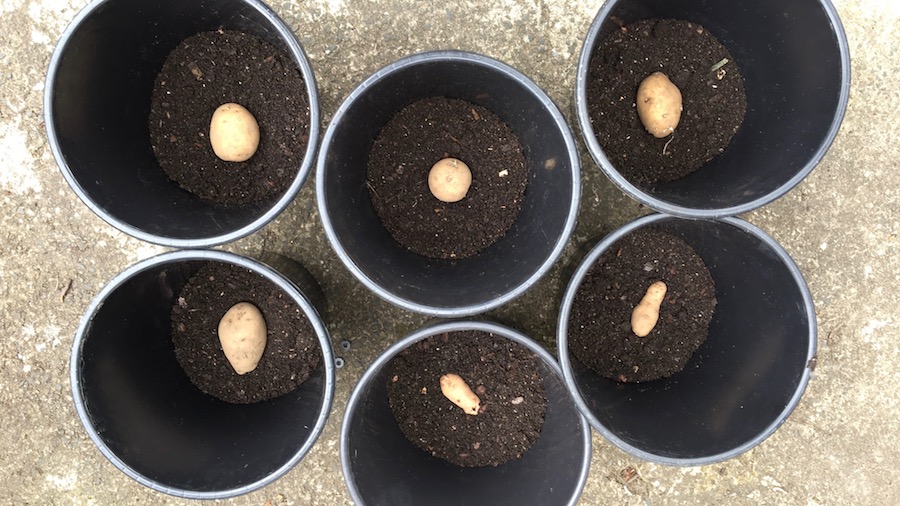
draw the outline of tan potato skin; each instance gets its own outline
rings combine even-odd
[[[680,121],[682,110],[682,95],[677,86],[671,82],[663,72],[655,72],[642,81],[638,89],[636,103],[637,111],[640,119],[648,132],[658,138],[663,138],[673,133]]]
[[[458,375],[452,373],[441,376],[440,381],[441,390],[444,396],[463,410],[467,415],[477,415],[480,408],[480,399],[470,388],[462,378]]]
[[[665,296],[667,289],[666,284],[662,281],[658,281],[650,285],[650,286],[642,299],[632,312],[631,323],[633,332],[639,337],[645,337],[651,332],[658,322],[660,306]]]
[[[218,336],[225,356],[237,374],[242,375],[255,370],[262,357],[267,341],[267,331],[264,317],[257,307],[247,302],[241,302],[231,307],[221,319],[218,328]]]
[[[438,200],[448,203],[453,203],[462,200],[467,194],[472,182],[472,175],[468,166],[463,162],[455,158],[444,158],[433,165],[428,176],[428,183],[430,191]]]
[[[233,103],[227,103],[218,107],[211,118],[209,136],[211,146],[217,157],[225,161],[242,162],[251,158],[258,149],[260,137],[259,127],[256,119],[248,110],[239,104]]]

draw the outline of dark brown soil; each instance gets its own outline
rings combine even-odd
[[[464,467],[496,466],[520,457],[535,443],[542,429],[547,402],[536,356],[525,348],[509,340],[479,331],[465,331],[433,336],[409,347],[392,360],[389,366],[388,394],[391,408],[402,431],[411,442],[435,456]],[[462,377],[481,400],[481,412],[477,415],[466,414],[441,393],[440,376],[454,372]]]
[[[625,26],[597,44],[592,55],[586,93],[590,119],[600,145],[613,166],[628,180],[635,184],[650,184],[675,180],[690,174],[714,157],[723,152],[742,123],[747,109],[747,101],[742,78],[734,59],[728,51],[713,35],[698,24],[680,20],[650,19]],[[680,122],[672,135],[658,139],[646,131],[638,116],[635,104],[637,90],[643,79],[660,70],[681,90],[683,102],[683,110]],[[726,58],[729,62],[716,71],[710,69]]]
[[[527,168],[522,146],[514,132],[496,115],[485,108],[462,100],[434,97],[414,102],[397,113],[384,127],[373,145],[368,162],[368,186],[374,207],[386,228],[397,242],[414,252],[432,258],[463,258],[471,256],[491,245],[506,233],[519,215],[527,182]],[[457,203],[443,203],[433,196],[428,188],[427,177],[432,165],[446,157],[457,158],[469,166],[474,180],[466,197]]]
[[[306,380],[322,361],[322,354],[314,328],[299,306],[282,290],[263,277],[245,268],[211,261],[188,280],[172,309],[172,337],[177,359],[193,383],[203,392],[230,403],[251,403],[271,399],[291,392]],[[251,302],[263,313],[267,328],[267,341],[264,353],[256,369],[243,375],[238,375],[233,369],[222,351],[217,332],[221,317],[237,302]]]
[[[310,123],[309,103],[301,72],[289,57],[255,36],[233,31],[203,32],[186,39],[169,54],[157,78],[151,101],[149,128],[152,146],[160,165],[169,177],[185,189],[204,199],[226,206],[240,206],[276,198],[285,192],[297,175],[307,146]],[[208,134],[212,114],[220,105],[231,102],[242,104],[255,116],[260,128],[260,145],[254,156],[245,162],[226,162],[216,156],[209,143]]]
[[[714,283],[708,269],[696,252],[680,238],[654,228],[642,228],[622,238],[601,256],[585,277],[576,294],[568,324],[568,350],[583,363],[602,376],[624,382],[644,382],[671,376],[684,368],[695,351],[705,342],[716,303]],[[660,280],[666,283],[667,291],[661,306],[657,326],[645,337],[636,337],[631,328],[631,314],[651,284]]]

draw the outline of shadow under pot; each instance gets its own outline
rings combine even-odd
[[[96,297],[82,319],[73,346],[70,375],[77,412],[92,441],[118,469],[145,486],[182,498],[215,499],[239,495],[262,487],[286,473],[307,454],[324,427],[333,401],[334,369],[329,337],[313,301],[323,309],[320,289],[302,266],[283,256],[271,254],[266,259],[273,267],[244,257],[223,252],[186,250],[164,254],[138,263],[119,274]],[[240,360],[248,349],[226,345],[229,308],[250,304],[262,317],[263,348],[249,368]],[[234,317],[246,324],[247,317],[243,314]]]
[[[703,465],[727,460],[751,449],[772,434],[789,416],[804,393],[816,352],[816,322],[811,297],[800,271],[782,248],[762,231],[739,219],[691,220],[652,214],[624,226],[598,243],[580,264],[564,295],[558,329],[558,351],[565,379],[579,407],[592,426],[615,445],[640,458],[668,465]]]
[[[446,51],[411,55],[380,70],[357,87],[339,108],[326,132],[318,165],[317,191],[320,213],[330,243],[352,274],[383,299],[410,310],[440,316],[460,316],[482,312],[515,298],[544,275],[561,252],[575,223],[580,189],[580,164],[572,135],[557,107],[533,82],[507,65],[477,54]]]
[[[292,32],[267,5],[257,0],[217,0],[202,2],[161,1],[139,7],[126,0],[96,0],[80,12],[65,31],[50,62],[44,96],[45,120],[51,149],[68,184],[93,212],[118,229],[140,239],[171,247],[204,247],[224,243],[252,233],[273,219],[292,201],[308,176],[315,158],[319,127],[318,98],[312,68]]]
[[[850,60],[846,37],[835,9],[828,0],[801,0],[788,4],[775,0],[744,3],[739,6],[725,0],[615,0],[605,3],[594,20],[583,45],[577,73],[576,104],[579,125],[590,154],[608,178],[632,198],[660,212],[683,217],[719,217],[744,213],[779,198],[806,177],[823,157],[836,136],[849,100]]]
[[[454,321],[426,326],[397,342],[374,361],[352,392],[341,433],[341,458],[345,481],[356,504],[575,504],[583,489],[590,462],[591,444],[589,428],[575,406],[552,356],[524,335],[500,325],[476,321]]]

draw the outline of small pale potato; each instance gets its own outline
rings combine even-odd
[[[463,162],[455,158],[444,158],[433,165],[428,176],[428,182],[429,188],[433,195],[439,200],[443,202],[450,203],[458,202],[466,196],[472,181],[472,175],[468,166]]]
[[[221,319],[218,328],[218,336],[225,356],[237,374],[242,375],[253,371],[257,366],[263,354],[266,344],[266,324],[263,316],[257,307],[250,303],[241,302],[231,307]]]
[[[658,281],[650,285],[650,286],[642,299],[632,312],[631,321],[632,331],[639,337],[645,337],[651,332],[658,322],[660,306],[665,296],[667,289],[667,285],[662,281]]]
[[[467,415],[478,415],[480,408],[480,398],[474,393],[463,379],[458,375],[452,373],[441,376],[440,381],[441,390],[444,396],[463,410]]]
[[[638,88],[636,104],[639,117],[648,132],[658,138],[663,138],[671,134],[679,124],[682,111],[682,94],[676,85],[672,83],[663,72],[655,72],[642,81]]]
[[[256,119],[248,110],[239,104],[233,103],[227,103],[218,107],[211,118],[209,135],[210,143],[216,155],[223,161],[242,162],[251,158],[258,149],[260,136],[259,127]]]

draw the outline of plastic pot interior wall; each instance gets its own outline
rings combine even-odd
[[[455,52],[434,52],[411,56],[382,69],[354,90],[337,112],[326,133],[318,166],[317,187],[320,211],[331,244],[354,275],[381,297],[413,311],[449,317],[480,313],[514,298],[543,275],[559,256],[574,226],[580,192],[580,163],[572,135],[560,112],[545,94],[526,77],[500,62],[478,55]],[[436,95],[471,101],[494,112],[515,131],[524,149],[530,175],[520,215],[505,236],[473,257],[456,260],[434,260],[414,253],[397,243],[384,227],[373,206],[366,183],[369,151],[382,128],[400,109],[417,100]]]
[[[297,291],[297,287],[267,267],[242,257],[223,253],[182,251],[156,257],[132,267],[115,278],[92,303],[79,328],[73,349],[71,372],[73,393],[82,423],[99,449],[119,469],[146,486],[177,496],[208,499],[227,497],[251,491],[275,480],[303,458],[320,433],[329,414],[333,396],[334,372],[329,337],[313,306]],[[231,404],[209,396],[194,386],[177,361],[171,338],[170,312],[185,282],[204,264],[211,261],[233,263],[253,269],[284,289],[302,308],[316,330],[325,362],[297,390],[269,401],[247,404]]]
[[[690,220],[654,215],[637,220],[617,231],[598,244],[579,267],[566,292],[560,317],[558,342],[560,358],[567,381],[590,424],[619,447],[642,458],[663,464],[698,465],[721,461],[747,451],[774,432],[796,406],[809,380],[809,362],[816,354],[816,326],[814,310],[806,284],[795,264],[778,244],[754,226],[730,217],[724,221]],[[568,352],[566,335],[573,296],[590,265],[618,239],[641,227],[656,227],[685,239],[706,263],[715,282],[717,303],[706,342],[700,347],[682,371],[668,378],[644,383],[624,383],[600,377]]]
[[[343,424],[341,439],[341,456],[344,476],[355,503],[361,506],[410,504],[447,505],[469,504],[512,505],[532,504],[555,505],[576,504],[587,477],[591,451],[590,430],[575,405],[552,356],[522,335],[498,325],[481,322],[458,321],[424,328],[394,344],[371,365],[352,393]],[[537,353],[549,405],[541,435],[532,448],[520,458],[495,467],[463,468],[432,456],[409,441],[401,432],[389,406],[387,390],[390,360],[405,348],[420,340],[439,333],[473,329],[484,330],[513,340]]]
[[[200,247],[223,243],[247,235],[267,223],[290,203],[312,168],[318,137],[318,102],[313,72],[295,36],[265,4],[256,0],[166,0],[147,2],[124,0],[93,1],[67,28],[51,61],[45,94],[45,117],[51,148],[70,186],[97,215],[124,232],[144,240],[173,247]],[[196,33],[220,29],[243,31],[261,38],[290,57],[301,70],[310,100],[311,128],[307,149],[295,180],[284,194],[245,207],[225,207],[206,201],[181,188],[162,171],[151,147],[148,123],[153,85],[166,57],[184,39]]]
[[[828,0],[758,0],[739,2],[728,0],[612,0],[603,5],[586,39],[579,65],[576,98],[580,126],[590,152],[607,176],[627,193],[649,207],[672,215],[716,217],[743,213],[776,199],[798,184],[823,157],[838,132],[848,102],[850,79],[850,57],[846,37],[836,11]],[[744,122],[724,152],[687,177],[668,183],[639,186],[624,179],[602,152],[588,117],[586,87],[590,54],[594,46],[625,24],[652,18],[673,18],[699,23],[716,36],[735,58],[726,65],[738,67],[744,79],[748,108]]]

